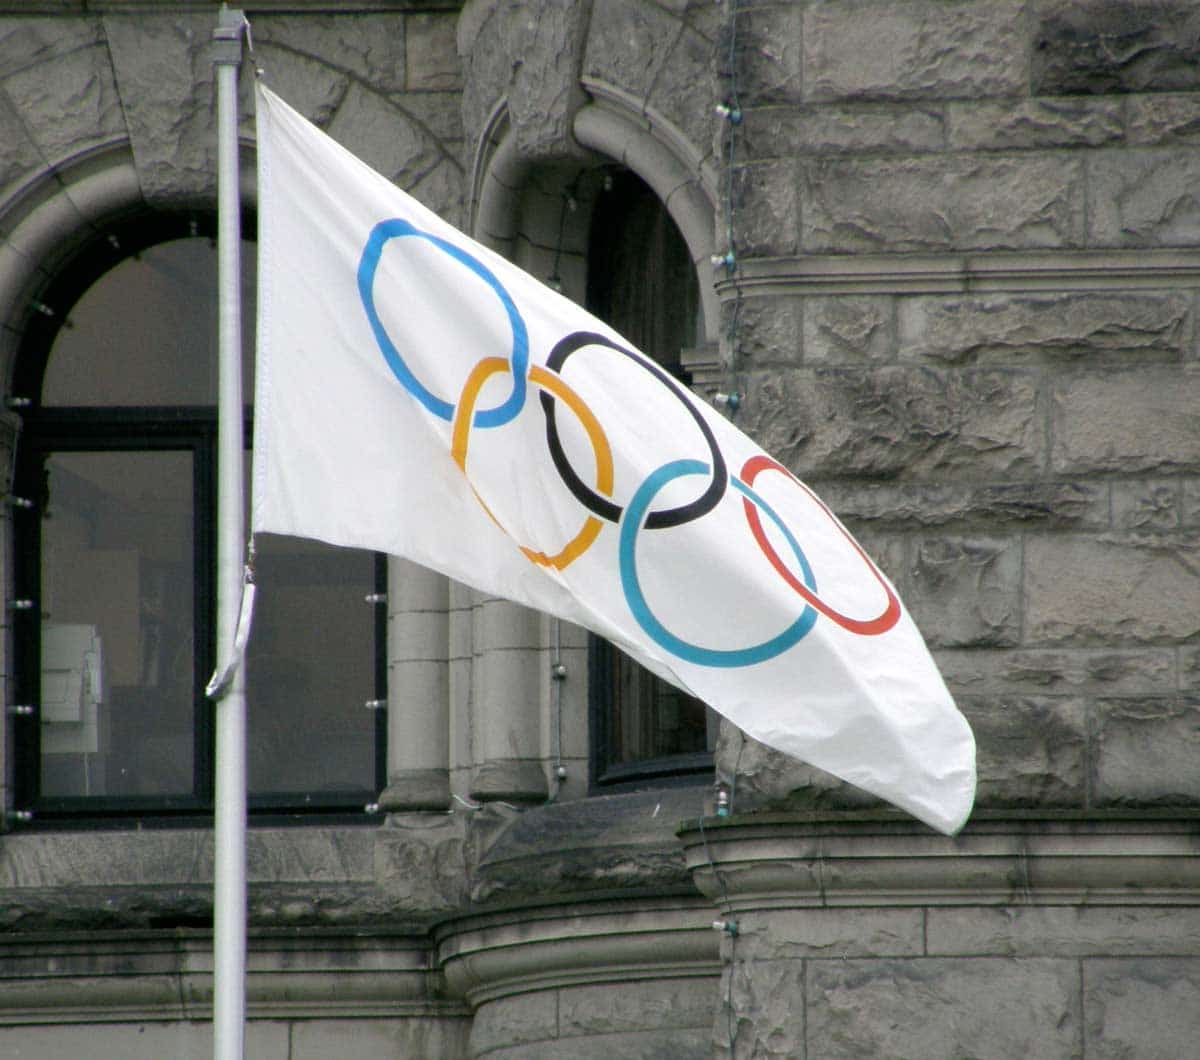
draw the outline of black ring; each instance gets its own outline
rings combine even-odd
[[[702,517],[719,503],[727,488],[728,478],[726,463],[709,426],[682,387],[658,365],[598,333],[574,332],[558,342],[545,362],[548,369],[558,372],[571,354],[586,345],[599,345],[623,354],[651,373],[677,397],[694,420],[705,439],[711,454],[712,481],[704,493],[694,501],[680,507],[651,512],[646,516],[645,528],[652,529],[675,527]],[[593,491],[576,473],[567,458],[557,429],[554,397],[542,389],[539,395],[546,418],[547,445],[555,466],[569,490],[592,513],[613,523],[618,523],[624,510],[621,506]]]

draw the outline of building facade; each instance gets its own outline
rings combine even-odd
[[[262,0],[244,5],[253,33],[241,88],[248,311],[253,309],[253,71],[332,136],[453,223],[600,314],[817,490],[898,586],[978,739],[977,808],[962,834],[948,839],[820,772],[769,751],[645,675],[588,634],[399,561],[279,540],[262,544],[260,597],[267,609],[251,646],[248,1055],[261,1058],[836,1057],[1182,1057],[1196,1054],[1200,1024],[1200,8],[1185,0]],[[211,48],[217,5],[136,0],[0,3],[0,361],[3,367],[4,800],[0,853],[0,1055],[25,1058],[206,1056],[211,1048],[212,710],[202,693],[212,662],[213,221],[216,177]]]

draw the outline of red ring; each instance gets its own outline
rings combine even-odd
[[[758,455],[749,459],[742,468],[740,479],[750,487],[760,471],[767,470],[779,471],[801,488],[822,509],[859,555],[887,595],[888,604],[879,616],[870,620],[855,619],[842,614],[827,604],[792,574],[783,563],[765,535],[757,508],[748,498],[743,498],[744,509],[752,534],[763,553],[782,578],[809,604],[846,630],[864,636],[872,636],[885,633],[896,625],[901,613],[900,602],[876,566],[836,519],[826,505],[801,482],[776,461],[764,455]]]

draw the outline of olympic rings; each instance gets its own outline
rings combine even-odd
[[[687,505],[650,513],[645,526],[650,529],[674,527],[701,517],[713,509],[725,493],[727,481],[726,463],[710,428],[677,382],[660,367],[599,334],[576,331],[558,342],[547,358],[547,367],[558,373],[571,354],[588,345],[598,345],[621,353],[649,372],[679,400],[696,423],[708,446],[713,469],[711,483],[701,496]],[[619,505],[598,496],[579,479],[563,451],[558,433],[553,400],[549,394],[543,392],[540,396],[546,418],[547,444],[556,468],[569,489],[585,507],[611,522],[620,522],[622,509]]]
[[[404,387],[431,413],[446,421],[453,420],[454,406],[433,394],[419,381],[392,342],[377,312],[374,297],[374,284],[384,246],[390,239],[410,236],[426,240],[477,275],[495,292],[506,312],[512,332],[512,349],[511,358],[513,390],[501,405],[475,413],[475,427],[492,428],[502,426],[518,415],[525,403],[526,373],[529,359],[528,336],[524,322],[506,289],[483,263],[456,245],[432,234],[421,231],[405,219],[395,218],[378,223],[369,235],[361,257],[357,275],[359,293],[375,338],[390,368]]]
[[[744,500],[745,514],[752,533],[761,550],[778,573],[807,603],[848,631],[865,636],[878,635],[892,628],[898,621],[901,613],[899,600],[878,569],[861,548],[841,526],[823,502],[776,461],[766,456],[754,456],[744,464],[740,478],[748,488],[762,470],[772,470],[782,473],[817,503],[862,559],[867,568],[885,592],[888,601],[883,611],[873,619],[861,620],[848,617],[827,604],[817,596],[810,577],[806,577],[807,586],[801,584],[784,565],[766,537],[756,510],[748,498]],[[789,543],[796,547],[785,530]],[[777,527],[785,528],[775,519]]]
[[[625,594],[639,626],[661,647],[686,661],[701,665],[724,668],[748,666],[771,659],[789,649],[810,631],[817,618],[817,611],[807,604],[798,619],[774,638],[746,648],[736,649],[709,649],[685,641],[668,631],[650,611],[639,583],[636,568],[635,541],[644,513],[659,490],[669,482],[682,476],[711,473],[709,466],[699,461],[679,460],[664,465],[648,476],[631,500],[620,528],[619,547],[620,574]],[[771,508],[748,487],[740,487],[748,502],[759,504],[790,542],[808,581],[812,582],[812,573],[804,554],[787,528]]]
[[[604,432],[592,411],[560,377],[535,364],[530,370],[530,380],[564,401],[578,417],[592,445],[596,461],[596,488],[604,494],[611,495],[614,481],[614,469],[611,448]],[[475,401],[486,379],[499,372],[509,370],[509,363],[503,358],[484,358],[477,363],[465,385],[453,420],[451,455],[465,475],[470,427]],[[537,564],[562,570],[589,548],[600,532],[603,523],[589,514],[582,528],[560,552],[553,556],[518,545],[523,554]],[[477,498],[497,526],[503,527],[476,491]]]
[[[655,644],[674,656],[697,665],[719,668],[744,667],[767,661],[789,650],[809,633],[821,615],[855,636],[876,636],[891,630],[902,616],[899,600],[875,565],[820,500],[781,465],[766,455],[755,455],[744,463],[740,476],[731,476],[715,434],[687,391],[656,363],[598,333],[576,331],[555,342],[544,367],[531,363],[527,327],[513,299],[494,273],[466,249],[397,217],[376,224],[367,238],[357,271],[357,283],[367,320],[385,361],[399,382],[429,413],[451,424],[450,456],[466,477],[471,430],[504,427],[524,410],[529,383],[537,386],[546,422],[546,445],[553,464],[568,492],[588,511],[580,530],[554,556],[517,543],[521,552],[534,564],[562,571],[592,548],[607,521],[618,526],[618,571],[624,598],[636,622]],[[773,569],[804,603],[800,614],[783,631],[756,644],[738,648],[706,647],[686,640],[667,629],[648,604],[638,576],[636,546],[639,531],[679,527],[708,515],[721,501],[731,484],[742,496],[743,510],[752,538]],[[419,380],[389,337],[376,307],[374,290],[383,249],[390,240],[407,237],[424,240],[481,279],[495,293],[508,319],[512,339],[509,357],[484,356],[473,367],[455,404],[435,395]],[[709,460],[680,459],[663,464],[641,482],[624,508],[613,499],[616,475],[611,444],[594,412],[560,374],[568,358],[586,346],[601,346],[631,359],[680,402],[695,423],[709,451]],[[763,471],[781,472],[823,511],[860,558],[887,598],[883,611],[871,618],[856,618],[843,613],[821,599],[809,559],[785,521],[753,487]],[[557,404],[560,400],[574,413],[590,442],[595,462],[594,484],[586,483],[569,461],[558,430]],[[670,482],[691,476],[705,476],[710,481],[702,493],[687,504],[651,511],[652,502]],[[475,408],[486,380],[504,371],[512,378],[512,391],[494,408]],[[764,513],[792,552],[800,577],[782,561],[763,528]],[[467,477],[469,486],[486,513],[502,531],[507,532]]]

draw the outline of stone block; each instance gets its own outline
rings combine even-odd
[[[1196,769],[1200,748],[1200,701],[1195,698],[1156,698],[1098,701],[1095,706],[1093,801],[1099,807],[1131,805],[1195,805],[1200,802],[1200,772]]]
[[[1109,489],[1105,486],[1085,481],[1065,482],[1018,482],[979,486],[949,483],[862,484],[842,481],[822,484],[820,491],[823,500],[856,533],[865,528],[911,529],[917,527],[977,526],[992,531],[1004,526],[1046,529],[1101,529],[1109,527]]]
[[[1087,727],[1084,701],[1078,698],[1045,696],[960,696],[956,698],[976,737],[978,786],[975,804],[980,807],[1056,807],[1083,808],[1087,798]]]
[[[17,181],[24,175],[46,166],[38,149],[27,133],[23,119],[13,108],[6,96],[0,96],[0,188]]]
[[[752,364],[756,367],[795,364],[801,359],[802,323],[804,300],[797,297],[784,296],[767,298],[750,298],[743,300],[737,308],[725,306],[727,327],[735,326],[730,314],[736,311],[737,356],[741,365]]]
[[[800,202],[793,163],[789,161],[767,161],[738,166],[731,175],[733,185],[732,196],[735,212],[734,234],[737,254],[743,257],[754,256],[791,255],[800,250]],[[725,221],[717,216],[716,247],[726,245]]]
[[[1200,952],[1200,909],[1180,907],[1058,906],[997,908],[981,907],[959,908],[929,908],[926,932],[928,953],[932,956],[1066,956],[1175,955]]]
[[[1035,7],[1032,61],[1032,87],[1035,95],[1109,94],[1188,90],[1200,87],[1200,63],[1194,45],[1200,34],[1200,11],[1188,0],[1158,0],[1152,3],[1117,0],[1039,0]]]
[[[713,41],[685,22],[679,28],[651,85],[646,101],[648,109],[666,119],[688,142],[697,153],[704,154],[722,125],[715,112],[718,87],[710,80],[698,80],[698,71],[708,72],[713,66]],[[724,17],[724,13],[713,4],[709,11],[710,16]]]
[[[81,1057],[129,1060],[162,1060],[165,1056],[177,1060],[205,1060],[213,1055],[213,1034],[211,1022],[181,1020],[174,1022],[98,1022],[52,1026],[21,1026],[0,1028],[0,1052],[12,1060],[70,1060]],[[258,1060],[294,1060],[289,1047],[290,1025],[287,1021],[250,1019],[246,1023],[245,1052]]]
[[[408,915],[424,918],[437,914],[445,914],[459,908],[466,895],[467,877],[464,827],[453,815],[420,813],[389,815],[387,827],[374,831],[373,877],[382,892]]]
[[[894,299],[879,296],[817,297],[804,300],[803,331],[803,358],[806,363],[854,364],[864,362],[878,362],[893,359],[895,346]]]
[[[423,128],[381,97],[357,86],[352,86],[330,122],[326,132],[369,165],[404,189],[412,188],[444,158],[444,150]]]
[[[1085,1055],[1091,1060],[1123,1060],[1132,1056],[1142,1060],[1173,1060],[1194,1055],[1200,1036],[1200,957],[1181,958],[1092,960],[1083,962]]]
[[[0,68],[7,76],[44,63],[48,60],[75,51],[104,43],[102,24],[95,18],[32,17],[6,17],[0,20]]]
[[[462,88],[462,71],[456,43],[456,13],[451,11],[436,13],[417,13],[408,15],[405,19],[403,44],[405,51],[405,87],[411,91],[444,91]]]
[[[1051,393],[1052,470],[1059,473],[1133,473],[1195,471],[1200,468],[1200,427],[1196,416],[1200,405],[1200,373],[1173,371],[1164,367],[1149,367],[1135,371],[1063,374],[1055,380]]]
[[[557,997],[554,991],[541,991],[502,997],[482,1004],[476,1009],[471,1027],[469,1056],[490,1055],[492,1051],[511,1046],[523,1046],[555,1038],[558,1030]]]
[[[1137,539],[1067,535],[1051,537],[1028,537],[1025,543],[1024,638],[1027,645],[1131,646],[1141,644],[1184,642],[1200,634],[1200,541],[1164,537]]]
[[[349,18],[318,14],[297,15],[255,15],[252,27],[254,47],[264,53],[275,50],[319,58],[320,64],[351,74],[383,93],[402,92],[406,85],[405,19],[394,14],[360,12]],[[272,61],[267,67],[274,84],[275,65]],[[454,55],[453,37],[447,43],[450,56]]]
[[[1192,341],[1194,315],[1190,297],[1176,292],[1055,292],[1057,293],[903,298],[898,303],[899,358],[910,360],[927,360],[945,363],[1023,363],[1031,361],[1097,361],[1111,363],[1128,359],[1182,361]]]
[[[1086,166],[1089,205],[1087,235],[1088,245],[1103,247],[1157,247],[1192,246],[1200,241],[1200,193],[1196,190],[1200,177],[1200,158],[1193,152],[1164,149],[1137,149],[1133,150],[1096,152],[1087,159]]]
[[[747,398],[738,414],[742,428],[802,478],[873,475],[884,476],[965,475],[973,479],[1013,477],[1039,470],[1044,459],[1036,378],[1025,372],[1002,370],[940,371],[887,366],[874,369],[822,368],[754,374],[747,379]]]
[[[905,582],[905,602],[929,644],[936,646],[1006,646],[1016,644],[1020,634],[1020,595],[1021,545],[1018,537],[933,537],[921,539],[916,546],[909,578]]]
[[[976,98],[986,96],[1015,96],[1025,91],[1028,41],[1022,32],[1021,4],[1016,0],[969,0],[951,5],[928,0],[866,6],[847,0],[837,0],[807,8],[803,28],[805,97],[811,100],[850,99],[906,99],[926,97]]]
[[[46,58],[36,65],[4,78],[0,84],[12,105],[21,116],[21,122],[37,144],[39,154],[48,166],[70,161],[86,149],[124,136],[126,131],[125,117],[109,63],[109,51],[101,45]]]
[[[862,104],[851,106],[773,106],[747,110],[739,132],[738,157],[743,159],[786,158],[800,155],[817,156],[863,154],[907,154],[937,151],[946,147],[945,118],[938,108],[931,106],[909,106],[902,108],[885,104]]]
[[[1078,1057],[1081,1017],[1078,967],[1075,961],[1046,959],[936,959],[888,960],[810,961],[806,987],[808,1055],[828,1060],[871,1057],[919,1057],[923,1060],[1005,1060],[1025,1056],[1048,1060]]]
[[[1060,147],[1098,147],[1121,142],[1124,135],[1121,105],[1117,100],[1065,99],[1036,99],[996,102],[951,103],[947,108],[948,144],[954,150],[986,151]]]
[[[332,1056],[342,1060],[377,1060],[382,1057],[425,1057],[440,1060],[466,1060],[469,1019],[464,1016],[415,1016],[406,1014],[395,1018],[368,1020],[303,1019],[290,1024],[288,1060],[329,1060]]]
[[[678,17],[654,5],[635,0],[606,0],[603,17],[590,19],[583,61],[583,75],[617,87],[640,101],[647,100],[670,55],[676,40],[685,27]],[[703,70],[709,72],[707,60]]]
[[[1182,496],[1181,507],[1181,519],[1184,527],[1200,527],[1200,480],[1192,479],[1185,479],[1181,485]]]
[[[1200,98],[1193,94],[1181,95],[1133,95],[1125,100],[1128,143],[1143,146],[1152,146],[1172,144],[1190,146],[1200,144]]]
[[[1059,650],[1017,649],[1011,650],[943,649],[933,652],[939,668],[951,691],[970,695],[1015,693],[1123,695],[1141,693],[1168,694],[1176,688],[1175,651],[1168,648],[1148,648],[1139,650]]]
[[[1182,690],[1190,692],[1200,691],[1200,647],[1188,647],[1180,649],[1179,659],[1180,677],[1180,686]]]
[[[558,1027],[561,1038],[567,1040],[582,1036],[617,1034],[635,1031],[711,1027],[716,1001],[715,982],[708,978],[659,978],[648,983],[640,980],[560,988],[558,992]]]
[[[563,1060],[565,1054],[573,1060],[710,1060],[712,1053],[711,1030],[699,1030],[646,1031],[572,1038],[567,1050],[560,1041],[549,1041],[492,1051],[486,1054],[486,1060]],[[472,1058],[483,1055],[471,1052]]]
[[[1143,531],[1149,532],[1178,529],[1181,524],[1182,493],[1180,483],[1172,480],[1133,480],[1129,481],[1117,481],[1112,484],[1112,518],[1114,528],[1120,530]]]
[[[727,992],[732,1001],[732,1012],[723,1006],[717,1013],[713,1026],[713,1041],[719,1051],[718,1056],[767,1058],[786,1060],[807,1055],[805,1037],[806,998],[805,993],[805,962],[795,959],[732,964],[732,986]]]
[[[349,77],[343,72],[306,54],[302,54],[271,44],[264,44],[261,51],[263,63],[270,67],[270,86],[296,110],[322,129],[327,129],[332,118],[345,97],[350,83]]]
[[[803,91],[802,76],[803,68],[802,31],[803,5],[785,4],[778,6],[742,9],[738,11],[735,29],[733,67],[736,72],[738,93],[743,108],[769,103],[799,104]],[[726,22],[717,39],[719,84],[726,84],[731,71],[727,69],[730,46],[729,28]]]
[[[1080,244],[1084,230],[1083,162],[1076,159],[1030,154],[1019,156],[933,156],[909,158],[801,160],[799,181],[803,205],[802,247],[807,252],[924,251],[1056,248]]]
[[[735,959],[756,966],[759,962],[807,958],[886,957],[919,956],[924,952],[925,910],[918,908],[846,908],[824,909],[808,908],[743,912],[738,915],[739,932],[734,953]]]

